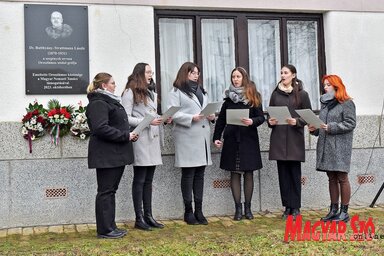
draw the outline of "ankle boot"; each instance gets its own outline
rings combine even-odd
[[[337,202],[336,204],[332,204],[330,205],[330,209],[328,213],[325,217],[321,218],[321,221],[330,221],[334,219],[336,216],[337,218],[339,207]]]
[[[336,222],[340,221],[347,222],[350,220],[350,217],[348,213],[348,205],[345,205],[341,204],[340,211],[340,213],[332,220],[334,221],[338,221]]]
[[[291,210],[293,210],[289,207],[286,207],[282,215],[282,219],[285,220],[287,219],[288,215],[291,215]]]
[[[255,218],[254,217],[251,210],[251,203],[244,203],[244,210],[245,218],[250,220],[251,219]]]
[[[194,215],[198,223],[199,224],[204,225],[208,225],[208,221],[207,220],[203,214],[202,209],[202,202],[195,202],[195,211]]]
[[[142,213],[138,214],[137,213],[135,223],[134,227],[139,229],[147,231],[151,231],[152,230],[151,226],[148,225],[144,219],[144,217]]]
[[[164,225],[156,221],[153,217],[151,211],[147,210],[149,211],[144,211],[144,219],[147,224],[152,227],[157,228],[164,228]]]
[[[192,206],[192,202],[188,201],[190,202],[184,202],[185,206],[184,220],[187,224],[191,225],[195,225],[199,224],[195,217],[195,215],[193,213]]]
[[[296,217],[301,214],[300,212],[300,208],[292,208],[291,213],[293,217],[293,220],[296,220]]]
[[[234,220],[239,221],[241,220],[243,216],[241,215],[243,215],[242,210],[242,204],[240,203],[235,203],[235,211]]]

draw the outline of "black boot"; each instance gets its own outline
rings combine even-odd
[[[138,213],[140,214],[136,214],[136,218],[134,227],[139,229],[147,231],[151,231],[152,229],[150,225],[148,225],[144,219],[144,217],[142,213]]]
[[[285,220],[287,219],[288,215],[291,215],[291,211],[292,209],[288,207],[286,207],[282,215],[282,219]]]
[[[151,227],[158,228],[164,228],[164,225],[156,221],[153,217],[151,211],[150,212],[149,210],[144,212],[144,218],[145,222],[151,226]]]
[[[208,221],[207,220],[203,214],[202,209],[202,202],[196,202],[195,200],[195,211],[194,215],[198,223],[198,224],[207,225],[208,225]]]
[[[244,203],[244,210],[245,218],[250,220],[251,219],[255,218],[254,217],[251,210],[251,203]]]
[[[322,221],[332,221],[336,216],[337,218],[339,207],[337,202],[336,204],[332,204],[330,205],[330,209],[328,213],[325,217],[321,218]]]
[[[338,221],[336,222],[340,221],[347,222],[350,220],[350,217],[348,213],[348,205],[345,205],[341,204],[340,211],[340,213],[332,220],[334,221]]]
[[[192,206],[192,202],[188,201],[189,202],[184,202],[185,206],[184,220],[187,224],[191,225],[195,225],[199,224],[195,217],[195,215],[193,213]]]
[[[242,210],[242,204],[240,203],[235,203],[235,211],[234,220],[239,221],[241,220],[243,216],[241,215],[243,215]]]

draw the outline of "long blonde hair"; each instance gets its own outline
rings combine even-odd
[[[87,93],[89,93],[93,92],[98,89],[102,89],[102,84],[104,83],[108,83],[109,81],[112,77],[111,75],[107,73],[101,72],[96,75],[92,81],[88,86],[87,89]]]

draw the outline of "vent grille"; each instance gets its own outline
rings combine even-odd
[[[214,180],[213,183],[213,187],[216,188],[229,188],[231,185],[230,179],[224,179],[220,180]]]
[[[364,174],[362,175],[357,175],[357,180],[358,184],[367,184],[374,183],[375,181],[375,176],[370,174]]]
[[[67,188],[63,187],[64,188],[49,188],[45,189],[45,197],[48,198],[52,199],[57,198],[66,198],[68,194],[67,192]]]

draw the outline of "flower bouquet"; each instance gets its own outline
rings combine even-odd
[[[71,116],[73,112],[74,106],[70,105],[62,107],[59,102],[59,101],[55,99],[51,99],[48,103],[48,112],[47,116],[48,128],[51,136],[51,140],[53,144],[58,145],[60,137],[61,137],[69,133],[70,129],[72,126]]]
[[[79,105],[78,109],[76,109],[72,115],[72,126],[70,129],[72,135],[78,137],[83,140],[87,138],[90,134],[90,130],[87,122],[87,118],[85,114],[87,108],[82,106],[82,102],[81,101],[77,104]]]
[[[32,106],[31,102],[28,107],[27,109],[26,107],[27,114],[23,116],[22,123],[23,123],[21,131],[25,139],[28,140],[29,146],[29,152],[32,153],[32,141],[45,135],[45,131],[44,128],[45,128],[47,124],[46,115],[47,110],[40,104],[39,105],[37,101],[36,100]]]

